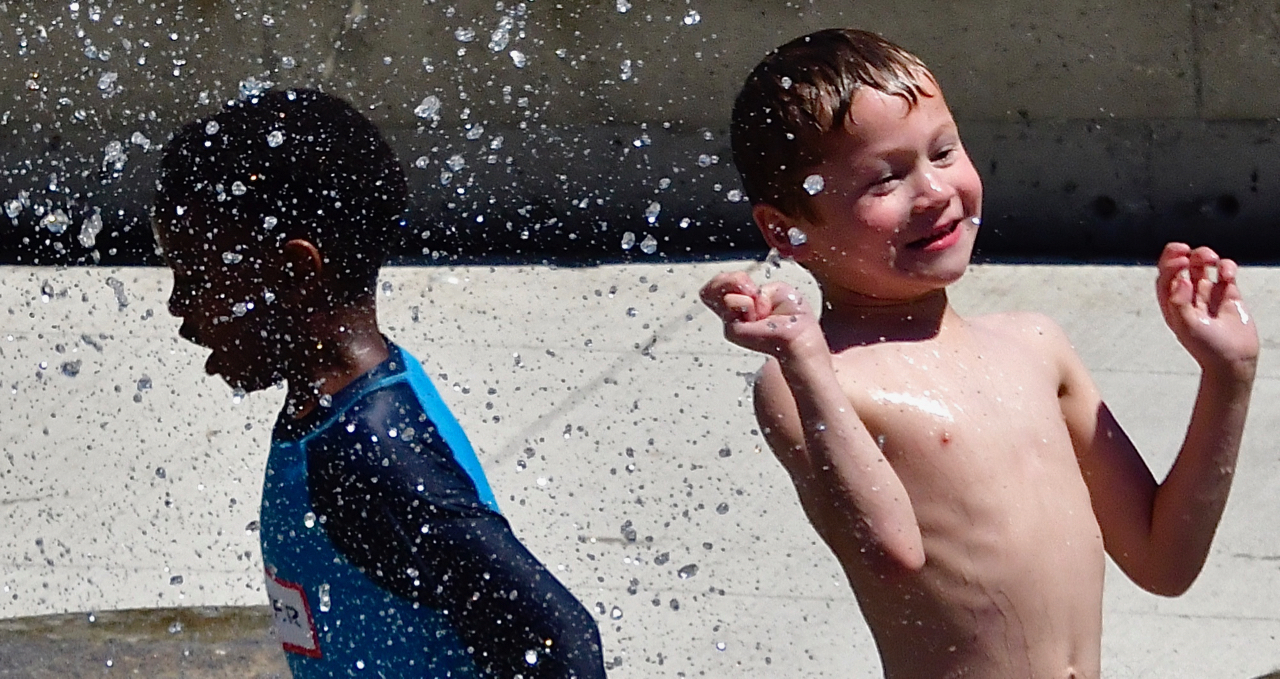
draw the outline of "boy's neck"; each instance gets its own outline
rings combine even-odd
[[[821,324],[833,351],[838,352],[848,347],[887,341],[919,341],[933,338],[938,334],[946,320],[955,315],[949,304],[945,287],[917,297],[905,299],[882,299],[824,287]]]
[[[313,313],[306,319],[307,333],[294,345],[287,375],[288,393],[285,404],[285,413],[294,418],[301,418],[314,410],[323,396],[332,396],[386,359],[389,354],[389,348],[377,325],[376,308],[371,302],[341,306]]]

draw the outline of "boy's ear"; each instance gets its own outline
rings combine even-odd
[[[324,269],[323,258],[317,247],[309,241],[302,239],[293,239],[284,244],[283,251],[286,275],[293,282],[295,287],[306,289],[313,287],[320,281]]]
[[[802,259],[807,249],[804,244],[793,245],[789,233],[792,228],[800,228],[797,220],[787,215],[772,205],[765,203],[757,203],[752,210],[753,218],[769,246],[777,251],[782,258]]]

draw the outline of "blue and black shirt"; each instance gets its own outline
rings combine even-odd
[[[282,414],[274,429],[261,507],[261,541],[275,623],[295,679],[339,677],[442,677],[604,678],[599,633],[589,613],[516,538],[500,512],[479,463],[463,431],[414,357],[389,343],[389,358],[332,397],[332,403],[296,420]]]

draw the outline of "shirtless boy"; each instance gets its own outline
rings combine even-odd
[[[948,304],[946,287],[964,274],[981,217],[982,187],[935,79],[916,57],[870,33],[829,29],[796,40],[769,54],[747,79],[733,109],[732,148],[759,226],[769,244],[807,269],[820,285],[824,301],[820,319],[793,289],[777,282],[757,287],[744,272],[720,274],[703,289],[703,300],[723,319],[728,340],[769,356],[755,389],[756,414],[770,446],[790,474],[809,520],[839,560],[870,625],[887,678],[1060,678],[1099,677],[1104,550],[1139,587],[1167,597],[1182,594],[1199,574],[1227,499],[1255,372],[1259,341],[1236,284],[1237,265],[1208,249],[1168,244],[1158,262],[1157,299],[1167,324],[1203,372],[1183,446],[1164,483],[1158,483],[1107,407],[1064,332],[1045,316],[1021,312],[962,319]]]

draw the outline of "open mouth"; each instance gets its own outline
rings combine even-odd
[[[948,247],[956,241],[960,232],[961,220],[957,220],[944,227],[936,229],[926,236],[909,243],[905,246],[912,249],[931,250],[942,249]]]

